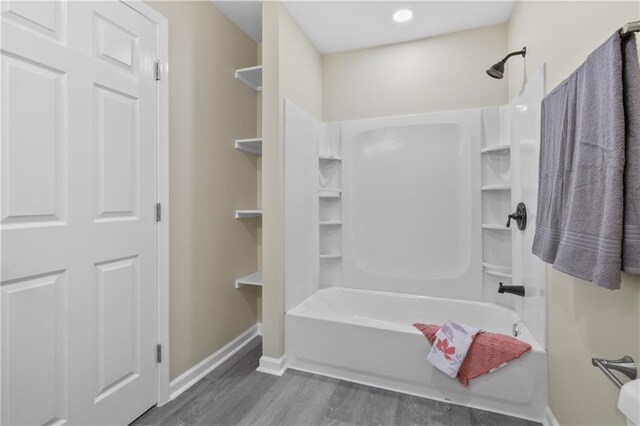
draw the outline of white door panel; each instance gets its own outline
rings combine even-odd
[[[157,53],[157,32],[155,24],[122,2],[10,2],[2,2],[2,155],[0,223],[2,230],[2,419],[3,424],[71,423],[76,424],[126,424],[154,404],[157,397],[155,350],[157,339],[157,236],[154,207],[157,199],[156,84],[153,71]]]
[[[4,136],[7,142],[3,144],[2,191],[2,224],[8,227],[29,227],[38,224],[58,224],[66,222],[66,199],[65,152],[66,143],[65,126],[65,101],[66,81],[64,73],[24,59],[4,54],[2,60],[3,109]],[[37,125],[31,120],[24,117],[38,117]],[[39,100],[38,102],[24,103],[25,99]]]
[[[67,365],[65,361],[66,351],[66,316],[65,312],[66,290],[66,275],[60,271],[45,275],[29,277],[11,282],[2,282],[2,314],[3,332],[2,336],[3,360],[10,360],[10,375],[3,371],[2,387],[3,403],[3,414],[10,410],[11,417],[3,423],[11,425],[15,418],[15,423],[28,424],[38,424],[53,423],[67,418],[66,379]]]
[[[64,41],[65,33],[65,26],[64,22],[66,17],[65,3],[61,1],[36,1],[32,2],[20,0],[5,0],[0,5],[4,22],[11,21],[19,24],[21,28],[27,29],[50,38],[57,41]]]

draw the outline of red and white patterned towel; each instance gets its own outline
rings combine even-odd
[[[457,377],[458,381],[465,386],[468,386],[470,380],[481,375],[486,374],[508,362],[518,358],[527,352],[531,350],[531,345],[513,337],[502,334],[487,332],[483,332],[476,335],[458,372]],[[439,330],[440,326],[432,324],[424,324],[417,323],[412,324],[425,335],[429,342],[433,345],[436,338],[436,334]]]
[[[453,378],[457,376],[459,370],[475,337],[481,330],[466,325],[448,321],[442,325],[435,335],[435,342],[432,347],[426,358],[430,363],[444,373]]]

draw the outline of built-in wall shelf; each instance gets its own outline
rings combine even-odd
[[[484,269],[485,267],[485,272],[491,271],[504,274],[511,276],[511,268],[510,266],[506,266],[484,262],[482,262]]]
[[[320,253],[319,257],[321,258],[319,259],[337,259],[342,257],[342,253]]]
[[[511,279],[512,277],[512,275],[511,274],[493,270],[489,269],[485,269],[485,273],[492,276],[505,279]]]
[[[343,160],[341,156],[340,139],[340,126],[335,126],[331,124],[324,129],[322,136],[318,142],[318,163],[319,179],[318,192],[319,200],[318,235],[319,239],[318,244],[319,257],[318,282],[327,287],[339,285],[342,283],[343,267],[342,243],[343,235],[342,207],[343,165]]]
[[[263,69],[262,65],[236,69],[234,73],[235,78],[251,88],[255,97],[253,104],[258,100],[262,89],[263,80],[262,73]],[[252,228],[253,232],[260,233],[263,213],[261,206],[260,197],[256,203],[246,203],[244,207],[256,206],[253,208],[235,210],[234,215],[237,220],[242,220],[244,225]],[[254,155],[258,157],[262,155],[263,138],[259,137],[253,137],[247,138],[247,136],[257,136],[262,133],[233,134],[235,149],[249,154],[252,159]],[[255,255],[261,256],[261,237],[253,241],[254,250],[246,249],[237,254],[243,258],[241,263],[239,258],[237,263],[248,264],[254,263],[254,269],[259,269],[260,261]],[[263,285],[262,271],[257,271],[250,274],[234,279],[234,288],[239,289],[245,286],[259,287],[260,292]],[[253,161],[254,175],[254,181],[257,186],[260,182],[260,159]],[[245,124],[249,125],[251,121],[260,125],[261,119],[261,111],[258,116],[248,117]],[[246,158],[247,154],[236,152],[237,156]],[[247,262],[249,257],[253,257],[253,262]],[[234,83],[241,90],[246,90],[239,87],[239,85]],[[249,272],[245,270],[236,272]],[[228,144],[228,149],[232,148]]]
[[[244,151],[251,153],[260,155],[262,152],[262,138],[250,138],[248,139],[239,139],[235,140],[235,148]]]
[[[482,208],[482,230],[483,286],[492,291],[498,281],[512,281],[511,249],[512,239],[511,228],[507,227],[502,220],[510,212],[511,184],[511,155],[512,147],[510,142],[499,144],[500,140],[496,138],[488,139],[489,145],[480,148],[481,172]],[[504,129],[500,129],[500,123],[496,121],[493,131],[501,134],[502,140],[506,142],[506,138],[510,133],[503,134]]]
[[[262,274],[261,270],[256,272],[248,275],[235,280],[235,288],[239,288],[245,286],[245,285],[262,286]]]
[[[340,198],[341,196],[341,189],[337,188],[322,188],[319,193],[319,197],[322,198]]]
[[[257,91],[262,91],[262,65],[234,70],[235,72],[235,78],[241,81],[246,84],[253,89]]]
[[[481,153],[484,154],[505,154],[510,152],[511,146],[509,145],[495,145],[493,146],[489,146],[482,149],[481,148]]]
[[[329,155],[320,155],[319,158],[320,161],[342,161],[342,158],[337,156]]]
[[[262,215],[262,210],[260,209],[251,209],[247,210],[236,210],[235,213],[235,218],[238,219],[256,217],[261,217]]]
[[[489,224],[483,224],[482,227],[483,229],[501,231],[510,231],[511,228],[507,227],[503,225]]]
[[[486,185],[481,187],[482,191],[509,191],[511,190],[511,186],[509,185]]]

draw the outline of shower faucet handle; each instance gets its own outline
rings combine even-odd
[[[515,212],[508,215],[508,219],[506,225],[509,228],[512,219],[516,221],[519,230],[526,230],[527,216],[526,207],[524,203],[520,202],[518,204]]]

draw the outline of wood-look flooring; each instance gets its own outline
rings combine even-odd
[[[534,426],[539,424],[534,422],[481,410],[464,407],[307,373],[288,370],[281,378],[256,371],[261,353],[261,340],[257,338],[203,379],[172,401],[161,407],[153,408],[135,421],[133,425],[291,425],[299,426],[332,425],[474,425]]]

